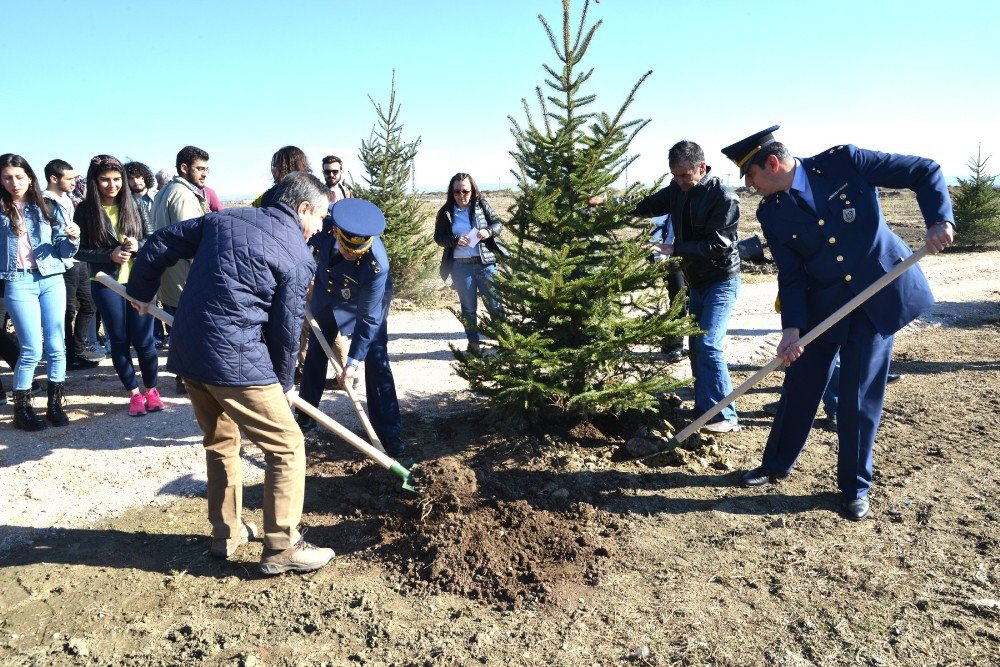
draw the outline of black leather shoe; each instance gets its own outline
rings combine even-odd
[[[889,373],[887,377],[887,384],[894,383],[898,381],[903,377],[902,374],[895,374]]]
[[[394,458],[398,459],[406,453],[407,449],[405,443],[400,439],[396,439],[383,442],[383,446],[387,454]]]
[[[682,361],[687,355],[687,351],[682,348],[672,348],[663,350],[663,354],[667,363],[672,364]]]
[[[870,507],[868,496],[857,499],[843,502],[843,511],[846,518],[852,521],[860,521],[869,515]]]
[[[759,487],[771,483],[775,483],[781,479],[784,479],[788,475],[780,475],[772,473],[762,467],[758,467],[751,470],[741,473],[740,478],[741,485],[745,487]]]
[[[96,368],[99,366],[99,362],[94,360],[89,360],[82,357],[76,357],[67,364],[68,370],[87,370]]]
[[[303,433],[307,433],[316,428],[317,422],[311,417],[303,412],[296,410],[295,420],[300,429]]]

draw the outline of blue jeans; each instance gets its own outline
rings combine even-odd
[[[731,278],[700,288],[689,287],[688,309],[698,327],[707,333],[690,337],[690,360],[694,382],[696,415],[702,414],[725,398],[732,390],[732,384],[721,346],[728,327],[728,321],[738,295],[741,282],[740,275]],[[725,407],[715,421],[738,421],[735,406],[731,404]]]
[[[481,296],[491,316],[500,319],[504,316],[499,302],[494,279],[496,264],[484,265],[478,261],[471,263],[460,263],[456,262],[452,264],[451,273],[453,285],[459,296],[462,320],[467,338],[470,343],[478,343],[480,339],[479,333],[476,329],[478,296]]]
[[[5,305],[13,323],[21,350],[15,369],[13,389],[18,391],[30,389],[36,367],[44,350],[48,364],[48,380],[52,382],[63,382],[65,378],[66,360],[65,337],[66,289],[62,274],[56,274],[44,277],[37,272],[16,272],[6,282]]]
[[[158,358],[153,337],[153,315],[141,316],[125,299],[109,288],[96,281],[92,281],[91,288],[96,307],[101,316],[111,347],[111,356],[114,367],[125,389],[129,391],[138,388],[130,347],[135,346],[144,386],[148,389],[155,388],[157,384],[158,368]]]

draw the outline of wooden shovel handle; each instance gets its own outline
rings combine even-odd
[[[861,305],[877,292],[896,279],[925,256],[928,248],[923,246],[889,272],[874,282],[823,321],[800,338],[798,344],[804,347],[820,336],[842,319]],[[718,403],[696,419],[673,437],[676,442],[682,442],[707,423],[727,406],[759,382],[767,375],[783,364],[782,358],[777,356]]]

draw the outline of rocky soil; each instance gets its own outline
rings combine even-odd
[[[791,478],[762,490],[735,487],[736,470],[758,463],[771,422],[760,406],[776,398],[781,374],[771,375],[739,401],[742,432],[690,439],[675,453],[644,464],[623,458],[627,443],[666,437],[666,424],[608,421],[534,428],[494,417],[453,372],[448,345],[464,338],[448,310],[396,312],[392,315],[390,348],[421,494],[403,491],[397,480],[330,435],[310,435],[305,523],[311,541],[337,549],[334,564],[313,574],[263,578],[255,567],[262,546],[251,542],[226,563],[209,558],[200,437],[185,399],[168,395],[165,412],[133,420],[108,361],[96,373],[72,375],[72,425],[31,435],[9,428],[9,407],[0,414],[0,464],[8,470],[0,487],[0,663],[14,665],[455,665],[482,664],[540,665],[997,665],[1000,652],[1000,533],[997,491],[1000,466],[1000,252],[939,255],[923,262],[940,303],[929,316],[898,336],[893,368],[905,377],[889,388],[877,449],[872,519],[854,525],[839,518],[835,478],[836,437],[819,423]],[[772,355],[778,333],[773,276],[747,277],[731,327],[726,356],[739,383]],[[248,516],[260,523],[260,455],[246,452]],[[322,409],[362,433],[342,395],[329,391]],[[663,415],[677,423],[692,396],[687,389],[664,401]],[[918,236],[918,226],[903,222],[902,235]]]

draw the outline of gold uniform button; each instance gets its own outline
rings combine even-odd
[[[825,225],[825,221],[822,219],[818,220],[818,226],[823,226]]]
[[[849,282],[852,280],[852,276],[849,274],[848,273],[845,277],[845,279],[848,283]]]
[[[842,262],[844,261],[844,257],[842,256],[837,256],[836,261],[838,262]]]
[[[839,198],[842,200],[846,200],[846,194],[840,194]]]
[[[797,234],[793,234],[792,237],[792,239],[797,239]]]
[[[849,201],[845,201],[845,205],[849,205],[848,206],[852,203]]]
[[[334,290],[332,288],[328,288],[327,291],[329,293],[333,293]]]
[[[830,245],[831,244],[835,244],[836,243],[836,239],[833,237],[832,236],[829,240]]]

